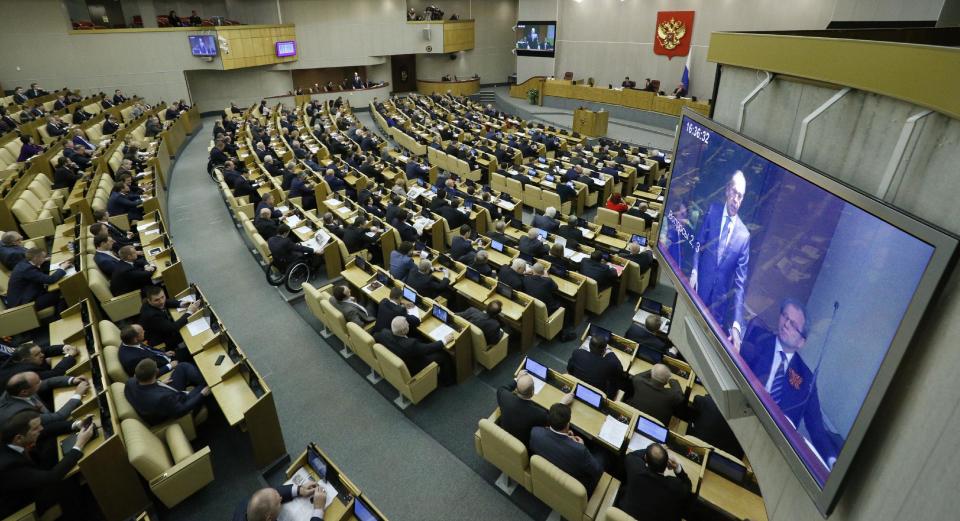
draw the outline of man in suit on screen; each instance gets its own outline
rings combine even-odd
[[[711,205],[700,226],[696,238],[700,249],[694,253],[693,269],[690,276],[690,284],[696,291],[715,319],[729,334],[728,340],[739,350],[743,329],[744,290],[748,270],[750,243],[750,233],[737,214],[746,190],[746,181],[742,172],[738,170],[731,177],[725,189],[724,203]]]
[[[824,425],[814,374],[798,354],[803,348],[809,333],[806,312],[802,303],[792,298],[786,298],[781,304],[776,334],[761,327],[752,327],[740,347],[740,355],[783,414],[799,429],[801,419],[809,435],[809,439],[816,451],[828,466],[832,466],[838,452],[830,433]]]

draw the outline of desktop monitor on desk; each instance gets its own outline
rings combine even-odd
[[[409,301],[414,304],[418,303],[417,302],[417,296],[416,292],[412,289],[404,286],[403,291],[403,298]]]
[[[500,242],[495,240],[491,240],[491,248],[496,251],[502,253],[504,250],[504,245]]]
[[[445,324],[448,322],[449,317],[449,313],[444,309],[435,303],[432,308],[432,315],[439,320]]]
[[[740,463],[724,456],[716,451],[712,451],[709,456],[707,461],[706,468],[723,477],[735,483],[739,484],[743,483],[746,477],[746,467]]]
[[[546,381],[548,376],[548,368],[544,365],[528,357],[524,361],[524,368],[527,372],[543,381]]]
[[[603,397],[601,393],[595,391],[583,385],[578,383],[575,388],[574,394],[577,399],[587,404],[596,409],[601,409]]]

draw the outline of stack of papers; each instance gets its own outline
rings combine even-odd
[[[77,273],[76,267],[72,266],[69,268],[62,268],[59,266],[63,263],[59,263],[55,264],[51,264],[51,269],[50,267],[51,272],[55,271],[58,269],[64,269],[65,273],[65,276],[69,276]]]
[[[599,434],[600,438],[615,447],[620,447],[626,435],[628,428],[627,424],[621,422],[612,416],[607,415]]]
[[[447,335],[455,332],[452,328],[445,324],[441,324],[429,332],[428,335],[431,338],[436,341],[443,341]]]
[[[304,225],[297,228],[293,230],[295,233],[300,234],[308,234],[312,232],[313,231],[311,227],[309,226]]]
[[[635,433],[631,438],[626,451],[628,454],[634,451],[639,450],[644,450],[650,445],[655,442],[641,435]]]
[[[425,312],[419,308],[415,307],[411,308],[407,308],[407,314],[415,317],[421,320]]]
[[[187,328],[191,336],[197,336],[206,331],[211,329],[210,321],[208,317],[202,317],[198,319],[188,323]]]
[[[534,377],[533,376],[534,390],[534,395],[538,394],[541,390],[545,387],[546,383],[538,378]]]
[[[351,208],[345,206],[341,206],[334,211],[342,217],[345,218],[351,214],[352,212]]]
[[[293,215],[290,216],[283,220],[290,228],[295,228],[302,220],[299,216]]]
[[[292,500],[282,504],[278,520],[281,521],[310,521],[314,508],[311,498],[297,497]],[[310,479],[310,475],[305,468],[301,468],[284,484],[287,485],[295,484],[299,486]],[[337,492],[331,484],[326,482],[321,482],[317,485],[323,488],[326,493],[325,509],[329,507],[337,496]]]

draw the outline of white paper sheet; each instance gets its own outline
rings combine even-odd
[[[298,234],[308,234],[312,232],[313,231],[311,227],[309,226],[304,225],[294,229],[294,232]]]
[[[628,454],[634,451],[639,450],[643,450],[655,442],[637,433],[634,433],[631,438],[626,451]]]
[[[534,377],[533,379],[534,387],[534,395],[538,394],[541,390],[545,387],[546,383],[538,378]]]
[[[419,308],[415,307],[411,308],[407,308],[407,314],[415,317],[419,319],[423,317],[425,312]]]
[[[192,294],[191,294],[184,297],[178,299],[181,304],[186,303],[188,304],[196,301],[196,296]]]
[[[600,438],[615,447],[620,447],[627,433],[628,425],[621,422],[612,416],[607,415],[599,434]]]
[[[311,498],[297,497],[290,501],[282,504],[280,513],[278,517],[278,521],[310,521],[314,508]],[[310,479],[309,474],[304,468],[300,468],[284,485],[289,485],[294,484],[298,485]],[[321,482],[317,484],[323,487],[326,493],[325,508],[329,507],[332,503],[337,494],[331,483]]]
[[[297,226],[301,221],[301,217],[294,215],[290,216],[283,220],[289,227],[293,228]]]
[[[289,211],[289,207],[285,206],[279,206],[275,208],[283,213],[287,213],[285,212]]]
[[[448,334],[454,333],[454,330],[449,326],[445,324],[441,324],[435,328],[428,333],[429,337],[436,341],[443,341]]]
[[[201,317],[201,318],[191,322],[187,324],[188,331],[192,336],[196,336],[212,328],[208,317]]]

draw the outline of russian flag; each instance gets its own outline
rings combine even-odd
[[[693,50],[692,45],[687,56],[686,61],[682,75],[681,82],[689,96],[690,86],[690,78],[691,61]]]

